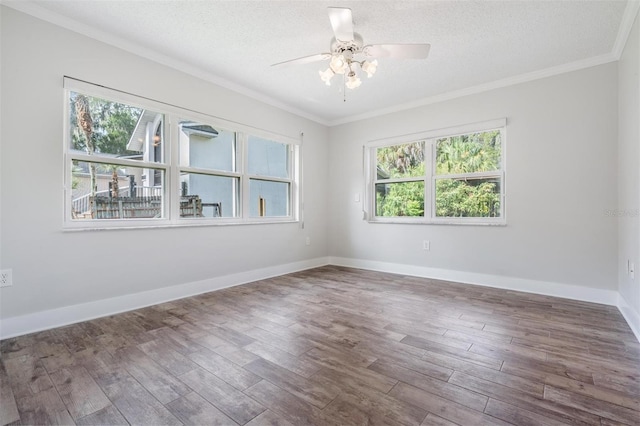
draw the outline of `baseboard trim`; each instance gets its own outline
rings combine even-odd
[[[321,257],[313,259],[290,263],[233,274],[137,293],[44,311],[4,319],[0,320],[0,338],[4,339],[63,326],[145,307],[221,289],[321,266],[328,265],[328,257]]]
[[[638,341],[640,342],[640,316],[627,302],[622,296],[623,295],[618,294],[618,301],[617,306],[620,311],[633,332]]]
[[[359,259],[336,257],[329,257],[329,263],[333,265],[358,268],[376,271],[393,273],[462,283],[524,292],[616,306],[618,305],[618,291],[598,289],[568,284],[511,277],[444,269]]]

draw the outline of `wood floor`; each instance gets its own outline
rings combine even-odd
[[[560,425],[640,425],[640,345],[616,308],[549,297],[338,267],[324,267],[0,342],[1,424],[84,424],[315,425]]]

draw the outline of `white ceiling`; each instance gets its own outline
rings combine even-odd
[[[2,2],[7,5],[183,70],[326,124],[334,124],[510,83],[607,62],[618,59],[638,8],[639,0],[573,1],[316,1],[200,1],[188,0],[138,1],[49,0],[39,1]],[[361,88],[347,91],[344,103],[342,86],[336,78],[329,88],[319,80],[318,70],[327,68],[324,62],[287,67],[270,67],[272,63],[328,51],[332,32],[326,9],[330,6],[352,8],[356,31],[363,36],[365,44],[392,43],[431,43],[431,51],[428,60],[404,60],[380,59],[377,74],[371,79],[364,78]]]

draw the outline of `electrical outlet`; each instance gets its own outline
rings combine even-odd
[[[423,240],[423,250],[428,251],[430,250],[430,241],[428,240]]]
[[[633,281],[635,273],[635,268],[634,263],[630,263],[629,270],[630,277]]]
[[[0,273],[0,287],[8,287],[13,285],[12,282],[12,271],[11,269],[7,269],[5,270],[1,270]]]
[[[310,237],[307,236],[305,240],[305,243],[307,246],[311,245],[311,241]]]

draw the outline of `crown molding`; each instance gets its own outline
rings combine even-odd
[[[329,122],[330,127],[403,111],[431,104],[437,103],[462,97],[532,81],[591,67],[617,61],[618,59],[611,53],[540,70],[466,88],[448,92],[397,105],[387,108],[380,109],[362,114],[347,117]]]
[[[640,9],[640,0],[629,0],[625,9],[615,42],[612,49],[612,53],[617,60],[620,59],[636,18]]]
[[[255,91],[206,71],[183,61],[178,60],[115,35],[81,23],[46,9],[29,1],[11,0],[0,0],[0,4],[77,33],[153,61],[177,70],[266,104],[326,126],[330,123],[322,118],[288,105],[259,92]]]

